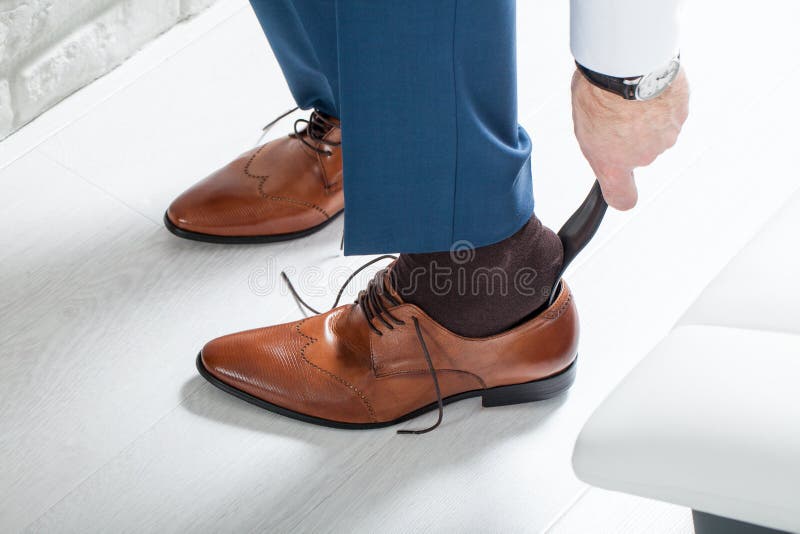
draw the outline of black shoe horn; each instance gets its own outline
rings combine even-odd
[[[599,182],[595,181],[587,197],[561,228],[557,234],[561,241],[563,249],[563,263],[550,294],[549,305],[553,303],[560,290],[561,279],[568,266],[590,241],[597,231],[602,221],[608,206],[602,194]]]

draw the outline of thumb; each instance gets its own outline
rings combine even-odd
[[[604,198],[610,207],[623,211],[633,208],[636,204],[638,199],[638,194],[634,178],[633,169],[622,167],[605,168],[601,171],[595,169],[595,173],[601,186]]]

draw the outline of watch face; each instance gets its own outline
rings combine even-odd
[[[673,60],[667,67],[658,70],[643,77],[636,89],[636,96],[638,100],[648,100],[657,97],[668,87],[678,74],[679,64],[678,60]]]

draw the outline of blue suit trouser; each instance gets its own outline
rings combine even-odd
[[[445,251],[465,241],[476,247],[501,241],[521,228],[533,214],[530,137],[517,123],[515,0],[250,0],[299,107],[313,109],[341,118],[345,201],[345,253],[350,254]]]

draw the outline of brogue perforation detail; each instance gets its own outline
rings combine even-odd
[[[268,143],[261,146],[256,150],[253,153],[248,160],[244,168],[244,173],[248,176],[255,179],[265,180],[270,175],[260,175],[254,174],[250,172],[250,168],[255,159],[260,153],[267,145]]]
[[[332,378],[341,384],[347,387],[356,393],[367,409],[373,422],[377,422],[378,420],[372,405],[362,391],[348,381],[333,373],[315,364],[308,359],[305,353],[307,348],[318,341],[317,339],[308,335],[301,331],[300,327],[306,320],[296,322],[295,329],[297,333],[309,341],[301,349],[300,353],[303,360],[309,365]]]
[[[327,219],[330,219],[330,216],[326,210],[318,205],[301,200],[288,197],[282,197],[273,195],[269,195],[263,192],[260,184],[259,188],[259,192],[264,199],[272,201],[286,202],[300,205],[307,208],[316,210]]]
[[[289,197],[282,197],[268,194],[264,191],[263,186],[270,175],[258,175],[250,172],[250,168],[253,162],[263,148],[267,146],[266,144],[258,148],[250,157],[244,168],[244,173],[249,177],[258,180],[258,191],[260,196],[266,200],[275,201],[287,202],[303,206],[317,211],[323,215],[326,219],[330,219],[330,214],[322,207],[309,202]]]

